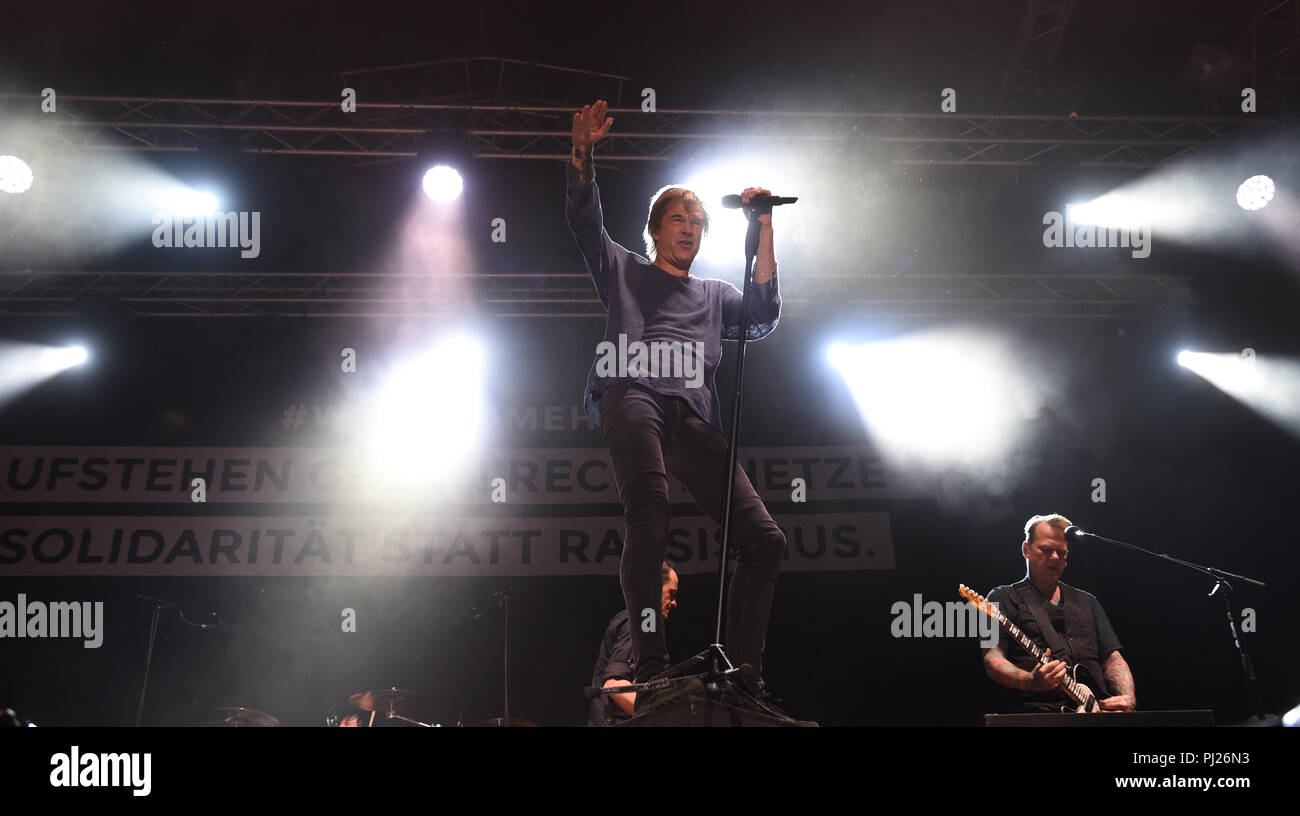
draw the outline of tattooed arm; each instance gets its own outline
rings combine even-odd
[[[984,668],[988,677],[998,683],[1007,687],[1020,690],[1028,690],[1029,686],[1030,674],[1013,665],[998,648],[992,648],[985,651],[984,656]]]
[[[1134,679],[1127,663],[1118,650],[1114,651],[1107,658],[1103,667],[1106,685],[1114,692],[1114,696],[1098,701],[1104,711],[1136,711],[1136,700]]]
[[[995,647],[985,651],[984,662],[986,674],[993,680],[1007,687],[1023,691],[1046,691],[1055,687],[1066,674],[1066,666],[1062,661],[1052,660],[1045,664],[1040,664],[1031,672],[1020,669],[1010,662],[999,648]],[[1050,648],[1046,654],[1050,659]]]

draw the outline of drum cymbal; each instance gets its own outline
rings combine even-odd
[[[279,720],[273,716],[263,712],[243,707],[217,707],[201,712],[197,720],[199,724],[214,726],[239,727],[276,727],[280,725]]]
[[[428,719],[433,707],[433,701],[421,692],[395,688],[358,692],[347,699],[354,708],[367,711],[374,711],[386,716],[389,711],[415,719]]]

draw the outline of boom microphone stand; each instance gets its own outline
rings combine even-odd
[[[1221,597],[1225,603],[1226,619],[1234,644],[1239,655],[1251,708],[1259,718],[1264,716],[1258,691],[1254,666],[1241,642],[1240,635],[1232,610],[1230,598],[1233,588],[1227,579],[1239,580],[1261,587],[1267,586],[1264,582],[1208,566],[1203,566],[1162,553],[1156,553],[1138,546],[1084,531],[1075,525],[1065,529],[1064,535],[1073,544],[1081,538],[1097,540],[1141,553],[1195,570],[1213,579],[1215,584],[1206,597],[1212,596],[1222,590]]]
[[[144,672],[134,727],[140,727],[144,708],[152,659],[160,617],[163,609],[176,608],[181,619],[186,623],[201,629],[223,629],[227,628],[216,612],[200,613],[196,610],[187,610],[216,619],[214,623],[202,623],[189,620],[184,614],[187,608],[168,600],[137,593],[137,598],[153,602],[153,607]]]

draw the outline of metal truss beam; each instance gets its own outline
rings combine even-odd
[[[331,157],[364,161],[414,159],[433,134],[449,131],[464,134],[475,158],[558,160],[568,155],[572,112],[580,93],[607,91],[620,98],[626,78],[547,67],[543,80],[534,76],[542,68],[503,61],[461,60],[418,66],[401,66],[343,76],[359,93],[356,113],[344,113],[340,100],[217,99],[58,95],[56,112],[41,114],[39,95],[0,95],[0,119],[23,119],[48,132],[51,142],[76,149],[160,152],[235,151],[254,154]],[[1247,129],[1265,127],[1273,121],[1254,117],[1064,116],[990,114],[660,109],[654,112],[616,105],[610,109],[619,124],[602,145],[597,159],[608,164],[678,159],[720,142],[742,140],[748,145],[807,146],[806,154],[832,160],[867,150],[880,160],[906,165],[1030,166],[1063,161],[1081,166],[1146,168],[1211,149]],[[429,89],[433,75],[458,77],[459,84]],[[491,96],[511,96],[511,101],[478,101]],[[556,72],[564,74],[567,86],[557,88]],[[477,75],[486,73],[496,77],[490,84]]]
[[[461,275],[364,272],[284,272],[225,269],[204,272],[27,270],[0,270],[0,317],[76,317],[110,303],[122,314],[152,317],[394,317],[441,314],[473,308],[487,317],[605,317],[605,313],[586,274],[484,274],[467,278]],[[999,316],[1118,317],[1154,306],[1194,304],[1190,278],[1182,276],[980,274],[923,274],[897,275],[808,275],[785,286],[784,313],[793,316],[824,313],[828,304],[866,314],[918,316]]]
[[[870,145],[895,164],[1029,166],[1052,162],[1071,162],[1080,166],[1145,168],[1208,151],[1240,133],[1272,124],[1272,120],[1223,117],[1103,116],[1054,117],[1010,114],[822,113],[787,111],[665,110],[653,113],[612,108],[621,125],[601,146],[599,160],[605,163],[665,161],[719,141],[743,139],[756,143],[816,145],[815,154],[829,161]],[[362,104],[355,115],[341,113],[336,103],[265,100],[152,99],[129,97],[59,97],[59,113],[46,122],[51,138],[79,149],[165,152],[231,149],[246,153],[362,159],[412,159],[430,133],[446,129],[449,114],[469,116],[465,129],[475,158],[561,160],[569,154],[571,107],[536,107]],[[0,108],[15,109],[36,97],[0,97]]]

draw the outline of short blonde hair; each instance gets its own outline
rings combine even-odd
[[[661,188],[651,197],[647,223],[643,231],[647,257],[652,260],[656,260],[657,250],[653,234],[659,231],[666,211],[674,201],[683,201],[688,209],[699,208],[703,222],[701,237],[707,235],[710,223],[709,215],[698,196],[691,190],[675,185],[668,185]]]
[[[1033,540],[1034,528],[1040,523],[1047,522],[1051,526],[1063,530],[1073,525],[1071,521],[1065,517],[1059,514],[1050,514],[1046,515],[1036,515],[1031,517],[1026,523],[1024,527],[1024,543],[1031,543]]]

